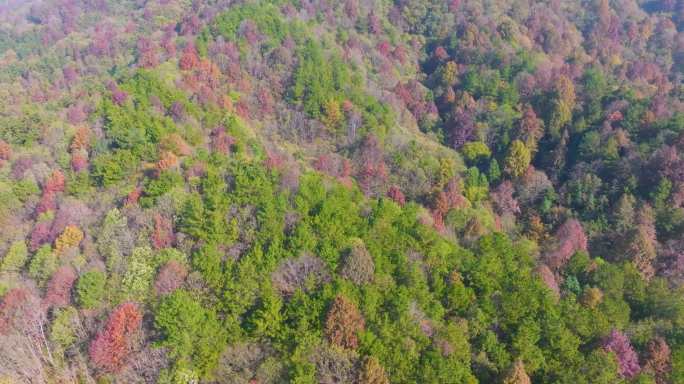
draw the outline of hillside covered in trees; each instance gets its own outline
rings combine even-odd
[[[617,0],[0,0],[0,383],[329,384],[471,383],[665,384],[684,382],[684,0]]]

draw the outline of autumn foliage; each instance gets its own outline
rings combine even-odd
[[[359,376],[359,384],[389,384],[390,382],[388,378],[384,368],[380,363],[377,358],[370,356],[365,359],[362,365]]]
[[[393,185],[388,189],[387,196],[388,197],[395,202],[401,206],[402,206],[406,203],[406,199],[404,195],[399,187],[395,185]]]
[[[171,260],[161,268],[157,276],[154,286],[158,295],[166,295],[181,287],[188,273],[187,268],[183,265],[175,260]]]
[[[0,165],[2,165],[4,161],[6,161],[10,159],[12,152],[11,146],[6,142],[2,140],[0,140]]]
[[[84,233],[77,227],[73,225],[67,225],[64,231],[55,241],[55,251],[57,254],[61,254],[65,251],[71,248],[78,246],[83,239]]]
[[[78,128],[72,140],[70,148],[73,151],[83,150],[87,150],[89,146],[90,142],[90,131],[87,127],[83,126],[83,127]]]
[[[638,356],[631,345],[628,337],[621,331],[613,329],[608,337],[603,341],[603,347],[606,351],[614,353],[614,354],[617,359],[620,375],[626,378],[631,378],[640,372],[641,368],[639,364]]]
[[[0,383],[283,383],[590,383],[684,383],[684,73],[684,0],[503,1],[353,0],[206,1],[0,0]]]
[[[6,334],[14,330],[21,329],[34,316],[39,315],[35,301],[35,297],[27,288],[14,288],[5,293],[0,304],[0,335]]]
[[[586,251],[587,247],[587,238],[581,225],[576,219],[568,219],[565,223],[560,226],[556,233],[557,244],[546,256],[547,263],[552,269],[556,270],[562,268],[569,260],[572,255],[578,251]]]
[[[200,60],[197,54],[194,44],[188,43],[183,51],[183,53],[180,59],[179,64],[180,69],[185,70],[191,70],[195,68],[199,65]]]
[[[526,373],[524,364],[521,360],[517,360],[512,366],[506,374],[503,381],[503,384],[531,384],[531,380],[527,373]]]
[[[356,305],[344,296],[339,295],[333,301],[327,315],[325,327],[325,332],[330,342],[343,348],[354,349],[358,346],[358,333],[364,330],[365,326],[365,322]]]
[[[133,345],[134,338],[141,325],[142,316],[136,304],[128,302],[121,305],[111,314],[103,330],[100,331],[90,345],[89,351],[92,364],[98,369],[104,372],[117,372],[126,364]]]
[[[65,176],[61,170],[54,170],[45,182],[43,189],[43,194],[50,194],[54,193],[63,192],[65,187]]]
[[[157,249],[167,248],[171,246],[175,240],[175,236],[173,230],[173,225],[170,219],[164,217],[158,214],[154,218],[154,230],[152,236],[152,240],[153,246]]]
[[[643,370],[654,375],[657,384],[664,384],[669,382],[668,380],[672,367],[672,353],[665,339],[661,337],[656,337],[647,343],[646,350],[646,358],[643,366]]]
[[[71,300],[71,289],[77,277],[75,270],[69,266],[64,266],[57,270],[53,275],[48,284],[46,294],[44,300],[45,305],[61,307],[69,304]]]

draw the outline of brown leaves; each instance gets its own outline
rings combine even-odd
[[[648,342],[646,349],[646,357],[643,369],[644,371],[652,373],[655,377],[656,383],[661,384],[668,383],[669,374],[672,369],[671,352],[670,348],[665,340],[661,337],[656,337]]]
[[[325,332],[330,342],[343,348],[354,349],[358,346],[358,332],[363,331],[365,327],[365,322],[360,312],[354,303],[343,296],[339,295],[334,300],[327,316],[325,327]]]
[[[154,285],[156,293],[159,295],[166,295],[181,287],[184,282],[188,272],[187,268],[182,264],[174,260],[171,260],[164,265],[160,270]]]
[[[6,142],[2,140],[0,140],[0,165],[2,165],[4,161],[5,161],[9,160],[12,154],[12,150],[10,145]]]
[[[342,262],[342,266],[339,272],[342,276],[358,285],[369,283],[373,280],[375,268],[373,259],[363,243],[360,239],[357,239],[346,254]]]
[[[525,371],[525,367],[523,362],[521,360],[517,360],[510,369],[503,380],[503,384],[531,384],[530,378]]]
[[[70,148],[73,151],[83,150],[87,150],[89,146],[90,138],[90,131],[87,127],[83,126],[83,127],[78,128],[72,140]]]

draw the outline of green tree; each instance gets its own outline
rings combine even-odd
[[[529,150],[521,140],[514,140],[511,144],[505,160],[505,167],[507,172],[513,177],[518,177],[524,174],[528,167],[531,161],[531,154]]]
[[[52,250],[51,245],[42,245],[35,253],[31,259],[28,269],[28,275],[35,280],[41,283],[46,282],[58,266],[58,259]]]
[[[150,288],[154,277],[156,266],[152,250],[148,247],[136,247],[127,261],[127,267],[126,272],[121,282],[122,290],[122,294],[125,299],[142,302],[150,293]]]
[[[554,139],[560,139],[561,135],[561,129],[571,121],[573,110],[575,106],[576,98],[574,85],[571,79],[564,75],[562,75],[557,79],[554,90],[553,102],[550,119],[549,128],[549,132]]]
[[[18,272],[22,269],[26,262],[28,258],[28,250],[25,241],[17,241],[12,243],[2,259],[0,266],[0,272]]]
[[[380,363],[377,358],[370,356],[365,358],[359,376],[359,384],[389,384],[390,382],[388,378],[384,368]]]
[[[115,150],[117,151],[104,153],[97,156],[93,159],[91,175],[98,185],[104,187],[108,187],[124,179],[136,166],[136,159],[130,151],[124,150]]]
[[[500,167],[498,161],[494,158],[492,158],[489,164],[487,176],[488,176],[488,180],[492,183],[496,183],[500,178],[501,176],[501,172]]]
[[[283,306],[283,302],[280,296],[275,293],[271,288],[266,288],[263,293],[258,306],[254,313],[249,320],[253,334],[258,337],[270,338],[276,340],[283,337],[282,323],[284,319],[282,312]]]
[[[159,345],[169,348],[169,356],[174,360],[177,367],[193,367],[202,377],[206,377],[216,365],[220,354],[225,346],[227,338],[225,331],[213,310],[204,308],[197,299],[184,290],[177,290],[163,298],[156,311],[154,321],[156,329],[160,332],[161,338]]]
[[[54,320],[53,320],[50,331],[50,340],[62,349],[65,349],[73,345],[77,341],[76,329],[79,320],[78,317],[78,311],[73,307],[69,306],[56,311]]]
[[[222,260],[224,255],[219,250],[218,246],[212,242],[204,245],[192,255],[192,264],[193,268],[199,271],[206,282],[211,288],[217,291],[221,289],[223,281],[223,265]]]
[[[77,301],[82,308],[91,309],[97,308],[100,306],[105,295],[106,277],[105,273],[98,270],[93,270],[86,272],[80,276],[76,285],[76,289]]]
[[[469,143],[464,144],[461,150],[465,159],[471,163],[475,164],[482,159],[486,159],[491,156],[491,152],[487,145],[480,141],[467,142]]]

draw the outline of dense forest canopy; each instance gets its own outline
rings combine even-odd
[[[684,0],[601,0],[341,0],[0,0],[0,383],[229,383],[233,384],[542,383],[684,383]]]

